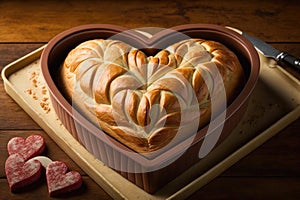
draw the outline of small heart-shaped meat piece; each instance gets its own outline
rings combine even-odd
[[[55,196],[69,192],[77,189],[81,187],[82,183],[82,178],[80,174],[76,171],[72,171],[68,172],[68,168],[66,164],[64,162],[58,161],[54,161],[47,166],[46,171],[46,175],[48,187],[48,191],[50,195],[51,196]]]
[[[13,191],[13,192],[38,180],[41,175],[42,170],[42,166],[38,160],[33,160],[33,159],[26,162],[24,158],[19,154],[11,154],[7,159],[5,165],[5,170],[10,189]]]
[[[24,139],[21,137],[15,137],[10,140],[7,145],[7,149],[10,156],[11,155],[17,153],[21,155],[24,159],[25,160],[27,160],[36,156],[41,155],[45,148],[45,142],[43,137],[39,135],[30,135],[30,136],[25,139]]]

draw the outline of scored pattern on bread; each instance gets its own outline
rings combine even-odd
[[[137,152],[150,152],[161,148],[171,142],[178,132],[182,129],[178,138],[186,138],[209,122],[211,115],[211,104],[212,98],[219,99],[223,88],[226,92],[226,100],[231,101],[242,82],[243,70],[236,55],[221,43],[202,39],[190,39],[181,41],[172,45],[152,56],[148,56],[141,50],[135,48],[121,41],[113,40],[96,39],[84,42],[69,52],[61,68],[60,75],[61,88],[69,100],[90,120],[101,127],[107,133]],[[216,101],[219,108],[226,102]]]

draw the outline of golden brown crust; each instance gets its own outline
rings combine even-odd
[[[231,100],[234,96],[241,83],[243,76],[243,70],[235,54],[223,45],[217,42],[198,39],[191,39],[178,42],[161,51],[154,56],[147,57],[143,52],[119,41],[98,39],[84,42],[70,52],[61,68],[61,86],[65,94],[82,112],[92,122],[99,125],[105,132],[137,152],[150,152],[161,148],[171,142],[180,129],[189,131],[189,126],[196,121],[200,128],[209,122],[211,114],[211,101],[215,98],[217,103],[216,110],[220,109],[222,102],[218,102],[218,93],[225,87],[227,101]],[[194,134],[183,131],[177,138],[184,138]],[[214,78],[218,76],[222,78],[218,80]]]

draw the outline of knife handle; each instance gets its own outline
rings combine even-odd
[[[289,64],[295,68],[300,71],[300,59],[298,59],[291,55],[285,53],[281,53],[278,57],[278,60],[281,61],[285,62]]]

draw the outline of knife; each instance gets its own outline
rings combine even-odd
[[[296,69],[300,71],[300,59],[297,58],[289,54],[278,50],[273,47],[265,42],[257,38],[247,34],[246,33],[239,30],[231,27],[227,27],[237,32],[243,36],[251,42],[256,48],[259,51],[265,56],[268,57],[273,58],[278,62],[283,62],[287,63]]]

